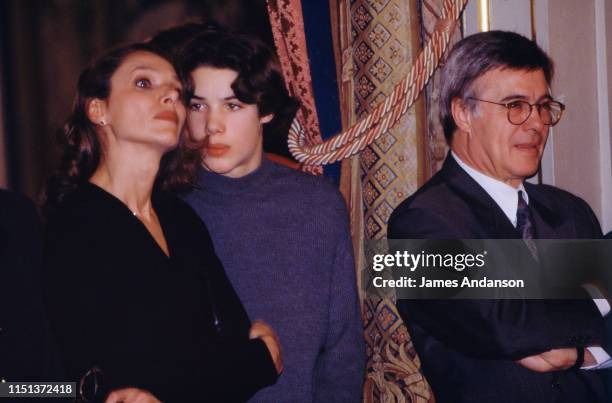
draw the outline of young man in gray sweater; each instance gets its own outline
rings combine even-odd
[[[302,173],[266,160],[263,151],[263,130],[286,130],[297,108],[297,102],[288,95],[273,52],[261,42],[242,34],[220,30],[203,32],[191,40],[181,54],[180,65],[183,74],[191,84],[188,122],[191,136],[202,144],[202,166],[198,173],[196,188],[185,198],[205,222],[212,236],[216,250],[234,287],[251,318],[261,318],[277,332],[281,345],[284,370],[276,384],[257,393],[251,402],[360,402],[365,371],[365,349],[346,208],[338,190],[324,179]]]

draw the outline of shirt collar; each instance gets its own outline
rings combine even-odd
[[[488,195],[492,198],[501,209],[510,221],[516,228],[517,221],[518,191],[522,191],[526,203],[529,204],[529,197],[522,182],[517,189],[503,182],[486,175],[469,166],[464,162],[451,150],[451,154],[461,168],[485,190]]]

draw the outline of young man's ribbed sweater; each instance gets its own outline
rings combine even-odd
[[[212,236],[216,252],[222,261],[228,276],[252,320],[263,319],[278,333],[283,354],[284,371],[275,385],[259,391],[251,402],[360,402],[365,371],[365,348],[356,287],[352,249],[349,233],[346,207],[338,190],[324,179],[305,174],[276,164],[266,159],[256,171],[241,178],[234,179],[200,169],[196,189],[185,198],[205,222]]]

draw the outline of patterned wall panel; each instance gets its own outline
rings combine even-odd
[[[395,84],[404,77],[410,67],[413,55],[418,52],[418,43],[413,36],[420,33],[413,28],[418,28],[417,16],[410,12],[410,0],[356,0],[351,4],[352,20],[352,35],[354,52],[355,108],[355,112],[358,118],[366,115],[392,91]],[[418,111],[418,107],[410,110],[401,121],[365,150],[360,161],[362,178],[365,228],[366,239],[380,239],[386,236],[386,224],[393,209],[402,200],[416,190],[419,164],[417,141],[417,135],[420,125],[415,115]]]
[[[353,122],[366,115],[392,92],[394,85],[406,75],[419,48],[419,19],[414,0],[353,0],[348,4],[350,17],[349,40],[352,53]],[[424,112],[423,101],[418,101],[398,123],[352,161],[353,181],[360,181],[349,188],[361,188],[360,201],[352,200],[354,209],[357,202],[363,218],[362,224],[363,232],[355,235],[361,238],[362,252],[362,268],[366,266],[371,256],[379,251],[374,250],[371,241],[385,239],[389,215],[398,204],[416,190],[422,176],[425,159],[424,146],[425,134],[423,130]],[[363,297],[363,310],[368,359],[368,370],[364,394],[364,402],[429,402],[434,400],[428,384],[420,372],[420,364],[407,330],[397,312],[392,295],[373,296]],[[378,242],[377,247],[385,247]]]

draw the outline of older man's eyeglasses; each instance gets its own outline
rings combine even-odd
[[[470,97],[469,99],[501,106],[505,107],[507,110],[507,117],[509,122],[514,125],[521,125],[528,120],[532,112],[534,106],[537,110],[543,124],[553,126],[559,122],[565,109],[565,105],[563,103],[556,101],[546,101],[541,103],[531,104],[527,101],[521,100],[512,101],[504,103],[500,103],[481,99],[473,97]]]

